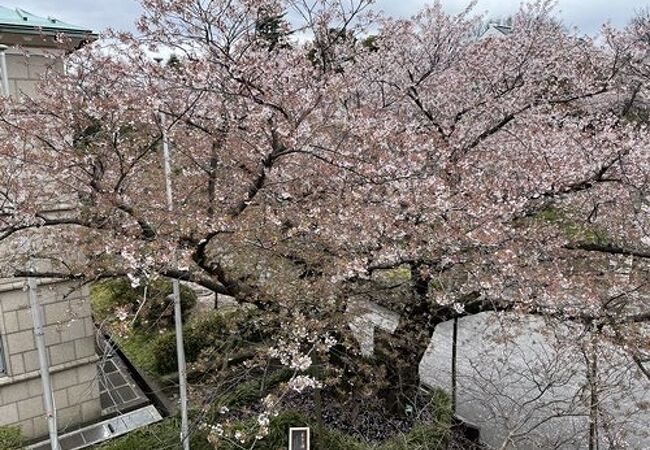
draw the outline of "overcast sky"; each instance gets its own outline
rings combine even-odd
[[[139,14],[140,8],[137,0],[0,0],[0,4],[7,7],[19,7],[40,16],[51,16],[70,23],[91,28],[95,31],[100,31],[109,26],[118,29],[133,29],[133,23]],[[557,9],[566,25],[576,26],[583,32],[589,34],[597,33],[601,24],[610,20],[616,27],[625,25],[635,12],[650,6],[650,0],[559,0]],[[377,7],[392,15],[407,16],[413,13],[426,3],[426,0],[377,0]],[[490,16],[501,17],[509,15],[517,9],[520,4],[520,0],[479,0],[476,12],[487,11]],[[451,12],[459,12],[470,0],[442,0],[443,5]]]

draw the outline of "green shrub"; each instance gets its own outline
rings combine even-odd
[[[429,407],[431,411],[431,420],[419,422],[414,425],[408,433],[396,435],[378,446],[377,450],[442,450],[448,447],[451,435],[450,431],[451,427],[451,406],[449,396],[444,392],[440,390],[435,390],[430,393],[429,402]]]
[[[24,437],[23,439],[21,428],[16,426],[0,426],[0,449],[5,450],[19,449],[23,448],[24,442]]]
[[[91,299],[94,315],[98,321],[115,319],[114,313],[117,307],[126,306],[134,315],[138,308],[140,303],[144,296],[144,286],[133,288],[128,278],[115,278],[101,281],[94,284],[91,288]],[[164,328],[173,326],[173,303],[167,298],[173,291],[171,280],[159,279],[150,283],[147,289],[147,301],[138,316],[134,324],[134,328],[148,328],[153,327]],[[196,296],[192,290],[186,286],[181,285],[181,303],[183,314],[183,320],[186,320],[197,301]]]
[[[215,404],[221,404],[218,406],[238,407],[251,404],[261,398],[261,383],[257,380],[251,381],[239,384],[235,389],[216,400]]]
[[[187,362],[196,362],[202,351],[208,348],[219,346],[229,334],[229,316],[216,311],[206,316],[199,318],[183,326],[184,345]],[[152,345],[152,350],[156,357],[153,369],[160,374],[168,374],[173,372],[177,369],[176,352],[176,339],[174,331],[168,331],[155,338],[155,342]]]
[[[174,331],[168,331],[154,338],[151,344],[151,353],[155,356],[152,361],[151,369],[156,373],[162,375],[173,373],[177,368],[176,338]],[[186,352],[186,361],[191,362],[191,360]]]

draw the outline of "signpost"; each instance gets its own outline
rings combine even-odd
[[[289,430],[289,450],[310,450],[310,428],[306,427],[291,427]]]

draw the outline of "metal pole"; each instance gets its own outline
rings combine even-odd
[[[182,313],[179,282],[177,278],[172,279],[176,338],[179,379],[180,402],[181,416],[181,442],[184,450],[190,450],[188,421],[187,400],[186,363],[184,348],[182,324]],[[169,146],[165,125],[164,115],[160,112],[160,120],[162,132],[162,138],[166,192],[168,208],[169,213],[173,211],[173,199],[171,177],[171,168]],[[176,264],[176,254],[174,254],[174,267]]]
[[[9,47],[3,44],[0,44],[0,69],[1,73],[2,87],[3,95],[8,97],[10,93],[9,92],[9,87],[7,67],[6,56],[6,51]]]
[[[457,406],[457,352],[458,330],[458,317],[453,318],[452,343],[452,347],[451,370],[451,402],[452,414],[455,415]]]
[[[33,277],[28,277],[28,285],[31,313],[33,321],[34,333],[39,361],[40,372],[43,389],[43,401],[47,420],[50,439],[50,443],[52,450],[60,450],[60,446],[58,437],[56,411],[53,394],[48,360],[43,329],[41,311],[38,299],[37,286],[37,280]]]

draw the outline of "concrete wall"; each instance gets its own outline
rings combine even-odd
[[[6,52],[7,69],[9,81],[9,91],[12,96],[23,95],[33,96],[35,92],[36,85],[41,76],[49,70],[53,70],[59,72],[63,71],[62,51],[50,49],[36,49],[22,50],[14,48],[9,48]]]
[[[100,416],[101,410],[97,377],[95,342],[95,331],[90,314],[87,288],[80,288],[72,282],[43,284],[39,286],[39,296],[45,327],[45,337],[51,369],[59,427],[63,429],[92,420]],[[0,376],[0,425],[19,425],[26,437],[38,437],[47,434],[47,424],[44,414],[42,389],[28,297],[24,281],[0,281],[0,338],[2,342],[7,373]]]

